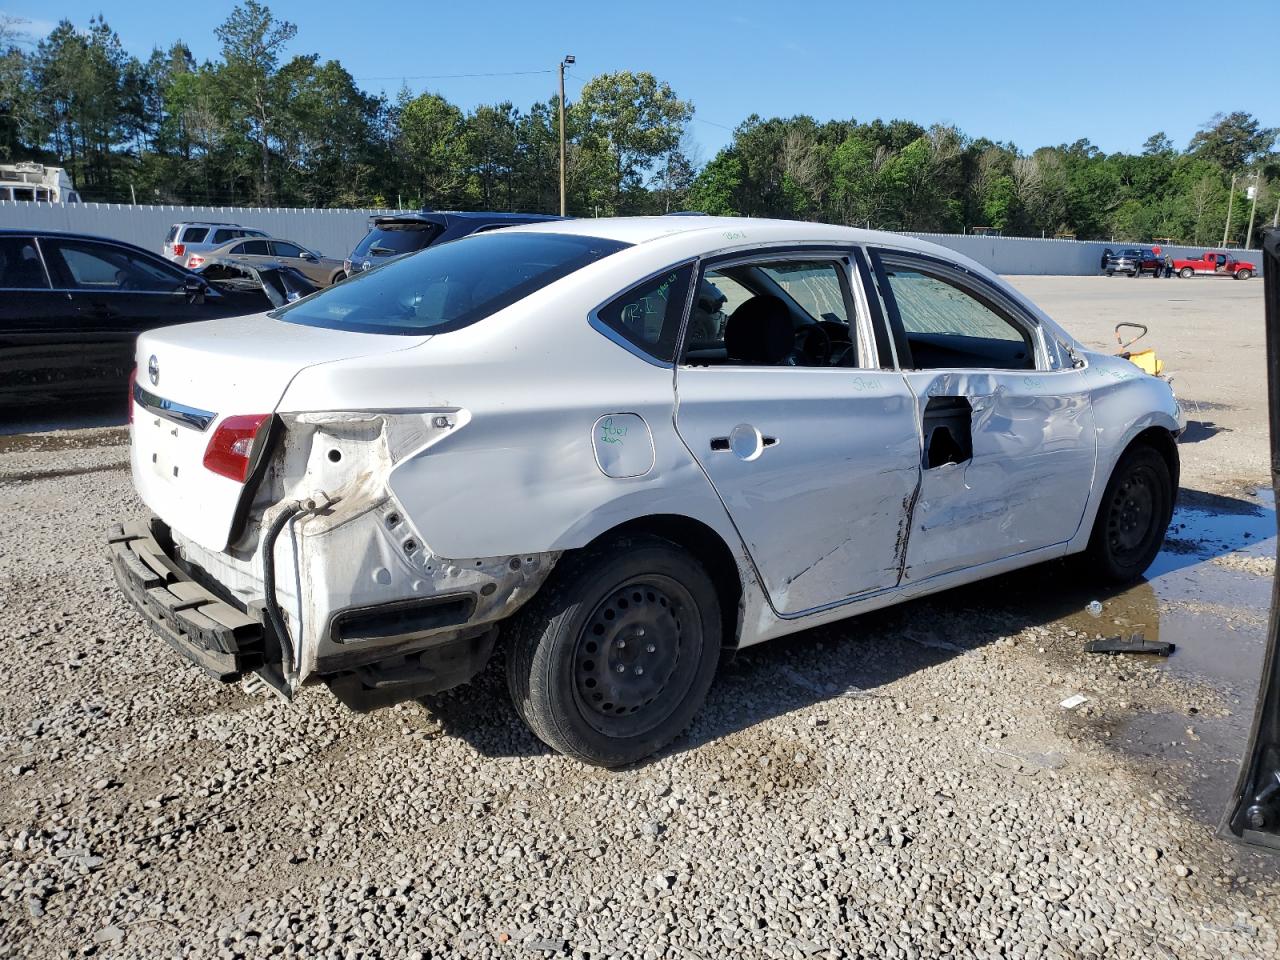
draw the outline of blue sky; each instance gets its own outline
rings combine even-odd
[[[594,73],[623,69],[649,70],[697,106],[691,133],[703,163],[730,139],[730,129],[754,111],[764,116],[807,113],[817,118],[906,118],[922,123],[953,123],[970,135],[1014,142],[1024,149],[1088,138],[1102,149],[1136,151],[1151,133],[1163,129],[1180,148],[1213,113],[1245,109],[1267,126],[1280,126],[1280,83],[1274,77],[1274,43],[1280,35],[1280,1],[1222,4],[1168,0],[1036,4],[1001,0],[888,0],[884,2],[667,2],[482,2],[276,0],[269,8],[299,26],[291,51],[338,59],[371,91],[433,90],[465,107],[507,99],[522,107],[555,91],[554,67],[564,53],[577,56],[567,95]],[[61,15],[81,28],[99,11],[138,57],[181,37],[202,60],[217,55],[213,31],[232,3],[0,0],[0,12],[28,19],[34,36],[46,32]],[[547,73],[481,77],[440,76],[539,70]]]

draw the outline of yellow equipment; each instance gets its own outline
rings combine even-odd
[[[1149,348],[1139,351],[1129,351],[1127,348],[1147,334],[1148,330],[1146,325],[1130,322],[1116,324],[1115,330],[1117,341],[1120,345],[1118,356],[1131,362],[1150,376],[1162,376],[1164,364],[1158,357],[1154,349]],[[1121,335],[1120,330],[1125,327],[1131,327],[1141,331],[1126,342]]]

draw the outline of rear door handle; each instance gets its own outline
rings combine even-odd
[[[710,450],[713,452],[732,452],[733,448],[733,441],[730,436],[719,436],[710,438]],[[759,441],[761,449],[778,444],[778,437],[761,435]]]

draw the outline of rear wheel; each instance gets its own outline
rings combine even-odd
[[[1169,467],[1164,458],[1151,446],[1140,444],[1127,450],[1116,465],[1102,499],[1085,556],[1093,573],[1105,581],[1116,583],[1127,582],[1141,575],[1157,556],[1172,516],[1175,491]]]
[[[662,748],[685,729],[705,698],[719,658],[720,616],[716,589],[702,566],[678,545],[652,536],[616,540],[567,558],[518,616],[507,649],[508,685],[518,712],[536,735],[555,750],[589,764],[612,767],[634,762]]]
[[[1184,267],[1179,272],[1179,276],[1184,279],[1188,279],[1194,276],[1194,270],[1190,267]]]

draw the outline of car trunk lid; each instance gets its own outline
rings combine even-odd
[[[429,338],[349,332],[287,323],[262,314],[165,328],[145,333],[138,339],[136,387],[132,398],[131,459],[135,487],[145,504],[166,523],[208,549],[226,549],[246,484],[208,469],[203,463],[211,441],[228,419],[274,413],[289,383],[304,369],[323,363],[409,349]]]

